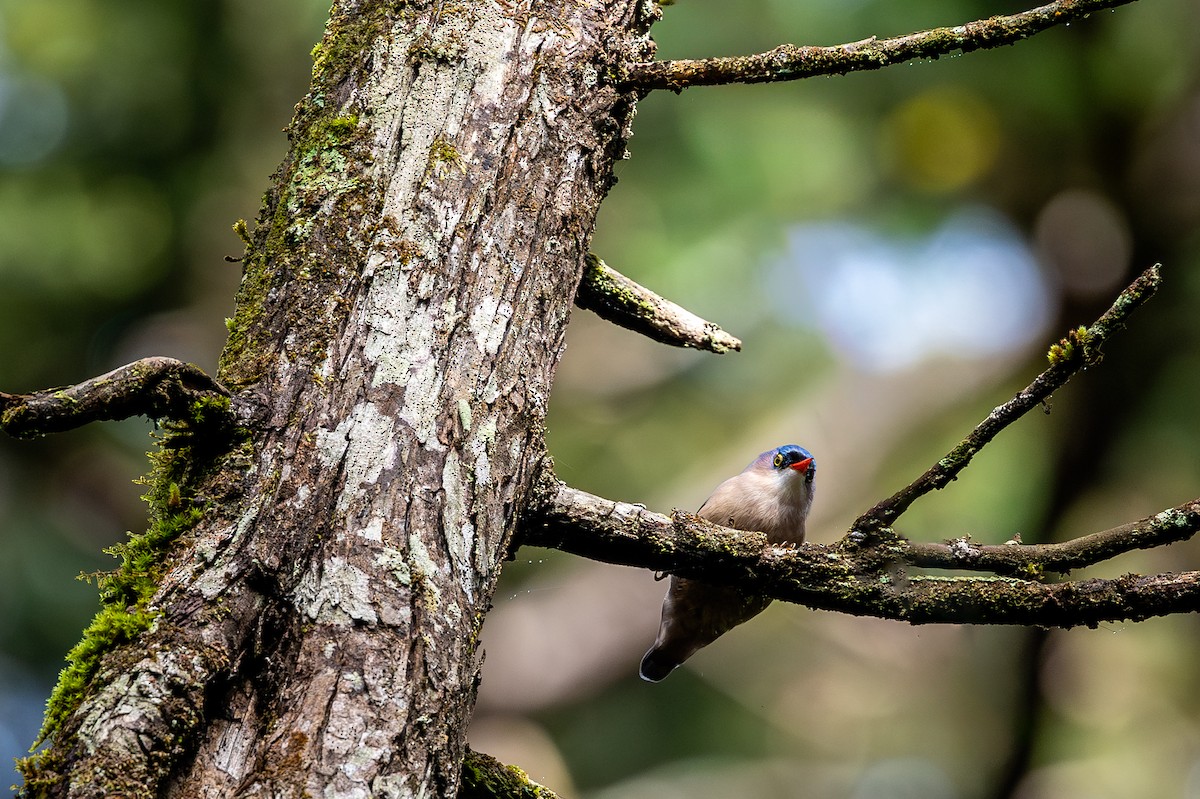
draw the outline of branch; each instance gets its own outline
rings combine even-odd
[[[814,608],[919,623],[1021,624],[1065,628],[1200,610],[1200,572],[1083,580],[1049,584],[1010,577],[908,577],[906,567],[930,556],[930,545],[916,547],[900,537],[866,546],[804,544],[797,547],[769,545],[764,535],[724,528],[678,510],[670,518],[629,503],[614,502],[568,487],[547,475],[522,525],[521,544],[553,548],[601,561],[665,571],[719,585],[728,585]],[[1125,551],[1141,545],[1097,543],[1117,536],[1120,528],[1063,545],[1027,548],[1061,557],[1073,546],[1087,553],[1084,559],[1095,558],[1104,550]],[[1163,524],[1177,527],[1171,540],[1187,537],[1200,528],[1200,499],[1160,515]]]
[[[534,781],[522,769],[506,765],[486,754],[477,752],[468,748],[464,759],[459,794],[460,799],[559,799],[557,794]]]
[[[630,63],[626,68],[621,83],[624,88],[640,90],[669,89],[678,92],[690,86],[774,82],[876,69],[915,59],[934,58],[956,52],[964,53],[1012,44],[1049,28],[1085,18],[1091,13],[1129,3],[1134,0],[1059,0],[1043,6],[1008,16],[997,16],[952,27],[943,27],[886,39],[870,38],[856,42],[826,47],[785,44],[765,53],[748,56]]]
[[[1189,539],[1200,529],[1200,497],[1191,501],[1138,521],[1063,542],[1048,544],[1021,545],[1015,542],[999,545],[976,545],[964,538],[945,543],[907,542],[906,563],[925,568],[984,570],[1005,575],[1035,575],[1045,572],[1064,574],[1076,569],[1096,564],[1133,550],[1152,548]]]
[[[77,385],[27,394],[9,394],[0,392],[0,429],[14,437],[25,438],[72,429],[95,421],[116,420],[141,415],[156,419],[201,421],[199,417],[215,413],[228,420],[228,391],[194,365],[164,357],[148,357]]]
[[[1160,265],[1154,265],[1145,271],[1119,295],[1111,307],[1090,327],[1070,331],[1068,337],[1051,347],[1048,355],[1051,365],[1028,386],[1003,405],[997,407],[964,439],[950,452],[909,485],[860,516],[851,527],[851,536],[866,536],[887,528],[920,497],[949,484],[970,462],[975,454],[1001,431],[1033,408],[1044,402],[1053,392],[1064,385],[1079,371],[1100,361],[1102,357],[1101,348],[1114,333],[1123,327],[1128,316],[1154,295],[1161,283]]]
[[[574,303],[581,308],[592,311],[605,320],[639,333],[659,342],[674,346],[704,349],[718,354],[741,349],[741,341],[730,335],[718,326],[699,317],[643,287],[610,267],[592,253],[586,256],[584,274]]]

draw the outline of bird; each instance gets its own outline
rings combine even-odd
[[[769,542],[776,544],[798,544],[804,542],[806,521],[814,495],[815,459],[809,451],[796,444],[787,444],[762,453],[740,473],[722,482],[698,510],[697,515],[711,522],[735,529],[765,533]],[[662,608],[661,622],[657,638],[642,659],[639,672],[642,680],[658,683],[701,648],[715,641],[719,636],[763,611],[772,602],[769,597],[748,593],[736,588],[710,585],[700,581],[672,576]]]

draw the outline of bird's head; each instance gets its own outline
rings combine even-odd
[[[794,444],[787,444],[763,453],[751,464],[751,468],[770,470],[781,475],[789,475],[794,474],[803,477],[805,483],[810,484],[814,481],[816,468],[815,460],[811,453],[802,447]]]

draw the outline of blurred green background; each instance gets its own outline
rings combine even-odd
[[[1200,495],[1200,39],[1200,2],[1147,0],[1004,49],[789,85],[694,89],[642,101],[630,150],[600,217],[593,249],[613,266],[743,338],[745,351],[721,357],[663,347],[576,312],[550,410],[549,437],[560,477],[581,488],[663,510],[698,507],[712,487],[767,448],[793,441],[814,450],[820,467],[810,539],[835,541],[859,512],[913,478],[1043,367],[1045,347],[1069,326],[1090,322],[1133,275],[1156,260],[1165,263],[1165,290],[1106,351],[1106,360],[1056,395],[1052,414],[1026,417],[988,448],[952,487],[917,504],[899,527],[913,538],[1052,541],[1136,519]],[[777,605],[708,648],[659,686],[641,683],[635,669],[657,626],[663,584],[649,574],[526,548],[506,572],[485,631],[486,662],[472,742],[570,796],[604,799],[651,797],[1200,797],[1200,630],[1194,615],[1069,631],[909,626]],[[241,253],[230,223],[252,217],[286,143],[281,132],[304,89],[328,5],[316,1],[188,4],[179,0],[0,0],[0,391],[22,391],[78,381],[147,354],[174,355],[214,369],[239,272],[222,257]],[[0,758],[25,752],[64,654],[96,608],[95,589],[74,576],[113,565],[102,551],[145,520],[134,479],[144,471],[149,425],[135,420],[28,442],[0,441]],[[1019,10],[1014,2],[842,0],[680,0],[654,30],[662,58],[763,51],[779,43],[833,44]],[[1200,543],[1126,556],[1085,574],[1196,569]]]

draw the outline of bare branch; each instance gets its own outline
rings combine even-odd
[[[1114,303],[1092,326],[1071,331],[1065,339],[1052,346],[1048,354],[1051,365],[1028,386],[1003,405],[997,407],[964,439],[950,452],[909,485],[860,516],[851,527],[852,535],[869,535],[889,526],[920,497],[949,484],[970,462],[976,453],[1006,427],[1044,401],[1056,390],[1067,383],[1078,371],[1099,362],[1103,344],[1118,330],[1133,311],[1153,296],[1161,282],[1160,264],[1146,270],[1118,296]]]
[[[679,510],[670,518],[633,504],[610,501],[567,486],[547,475],[522,526],[521,544],[553,548],[601,561],[659,570],[720,585],[732,585],[809,607],[918,623],[1018,624],[1062,627],[1093,626],[1103,621],[1135,620],[1200,609],[1200,572],[1149,576],[1129,575],[1116,579],[1074,581],[1050,584],[1007,576],[953,577],[908,577],[906,567],[916,564],[963,568],[964,561],[947,558],[936,545],[914,545],[902,538],[882,540],[868,546],[804,544],[796,547],[770,545],[763,534],[726,529]],[[1124,551],[1188,537],[1200,527],[1200,499],[1138,523],[1059,545],[977,548],[999,568],[1017,570],[1020,555],[1005,561],[995,549],[1028,550],[1025,565],[1038,564],[1038,553],[1058,570],[1094,562]]]
[[[584,273],[575,301],[579,307],[593,312],[605,320],[642,334],[656,341],[674,346],[702,349],[719,354],[741,349],[741,341],[730,335],[718,326],[699,317],[643,287],[609,266],[595,255],[590,253],[586,256]]]
[[[747,56],[629,63],[621,82],[627,88],[642,90],[669,89],[677,92],[694,85],[715,85],[788,81],[810,77],[877,69],[910,60],[932,58],[957,52],[964,53],[1012,44],[1049,28],[1082,19],[1095,12],[1126,4],[1134,0],[1059,0],[1043,6],[1008,16],[997,16],[952,27],[943,27],[885,39],[871,38],[851,43],[825,47],[784,44],[768,52]]]
[[[1096,564],[1136,549],[1147,549],[1189,539],[1200,529],[1200,497],[1191,501],[1141,520],[1060,543],[1024,545],[1014,543],[998,545],[977,545],[965,539],[942,543],[910,542],[907,546],[906,562],[918,567],[988,571],[1005,575],[1029,576],[1044,572],[1064,574],[1072,570]]]
[[[95,421],[114,420],[140,415],[157,419],[194,420],[197,413],[228,415],[226,390],[196,366],[166,357],[148,357],[77,385],[25,394],[0,393],[0,429],[14,437],[25,438],[72,429]]]

